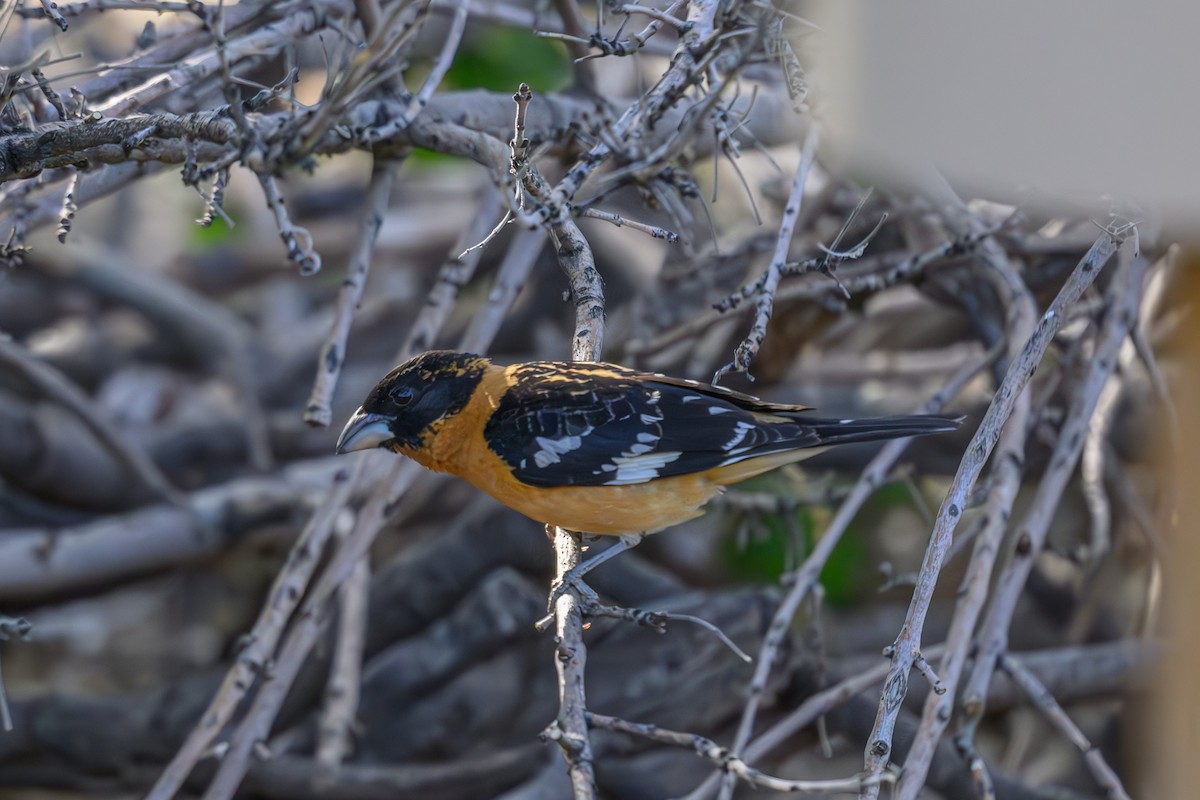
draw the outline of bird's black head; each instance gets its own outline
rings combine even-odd
[[[483,357],[449,351],[428,351],[396,367],[377,384],[343,430],[337,445],[337,453],[378,447],[416,449],[438,420],[452,416],[463,409],[480,381],[489,363]]]

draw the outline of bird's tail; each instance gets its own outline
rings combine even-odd
[[[935,415],[911,415],[842,420],[813,418],[803,415],[796,418],[816,433],[822,445],[829,445],[875,441],[952,431],[960,427],[963,417],[950,417]]]

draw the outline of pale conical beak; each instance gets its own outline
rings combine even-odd
[[[361,406],[350,419],[340,434],[336,447],[336,453],[340,454],[352,451],[375,448],[395,438],[388,426],[389,418],[382,415],[364,412]]]

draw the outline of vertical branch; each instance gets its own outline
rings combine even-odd
[[[516,107],[514,122],[514,137],[510,143],[512,172],[517,178],[528,203],[537,207],[538,217],[546,222],[555,244],[559,262],[568,279],[570,294],[576,309],[576,323],[572,346],[572,359],[586,361],[598,360],[603,346],[605,309],[602,277],[596,268],[591,247],[571,216],[568,201],[559,198],[557,190],[553,190],[529,160],[529,142],[524,136],[526,111],[532,99],[530,87],[523,82],[513,96]]]
[[[395,161],[378,161],[374,163],[364,205],[364,210],[358,237],[347,267],[347,276],[342,282],[337,301],[335,316],[330,333],[322,347],[318,358],[316,378],[303,417],[307,424],[323,427],[328,426],[332,419],[331,405],[337,382],[346,357],[346,341],[366,283],[375,246],[399,168]]]
[[[338,590],[337,642],[334,652],[325,697],[325,702],[318,725],[318,743],[316,749],[316,761],[329,768],[336,769],[351,751],[361,687],[362,660],[365,646],[370,577],[369,556],[363,556],[355,565],[348,579]]]
[[[572,586],[557,597],[554,606],[556,641],[555,667],[557,672],[560,709],[555,721],[543,732],[543,738],[556,742],[562,750],[566,760],[575,800],[585,800],[595,797],[594,767],[592,750],[588,732],[585,684],[587,650],[582,638],[582,599],[579,589]],[[556,580],[560,582],[581,560],[580,534],[559,528],[553,528]]]
[[[1018,527],[1010,559],[998,577],[992,600],[977,639],[974,668],[964,687],[962,702],[964,718],[958,737],[966,749],[973,740],[975,730],[986,708],[986,690],[999,659],[1006,651],[1011,618],[1036,556],[1040,553],[1053,516],[1081,453],[1089,421],[1096,408],[1104,386],[1116,365],[1120,348],[1136,320],[1147,264],[1137,251],[1138,238],[1135,231],[1121,246],[1119,267],[1106,294],[1106,315],[1086,377],[1076,394],[1060,431],[1047,469],[1032,503]]]
[[[574,221],[567,219],[553,225],[551,230],[560,264],[567,275],[571,294],[575,304],[575,330],[572,342],[572,359],[579,361],[599,361],[603,346],[605,313],[603,281],[596,267],[591,249]]]
[[[511,142],[511,168],[530,204],[538,204],[555,243],[560,265],[567,276],[576,313],[572,349],[572,360],[593,361],[600,359],[603,343],[605,310],[602,278],[596,268],[591,248],[570,215],[544,205],[551,199],[551,190],[529,159],[528,142],[524,136],[526,110],[532,98],[529,85],[521,84],[515,94],[514,136]],[[585,687],[586,649],[582,635],[582,593],[577,585],[569,585],[554,601],[556,652],[560,708],[557,718],[543,733],[543,737],[558,743],[566,757],[575,800],[595,797],[593,756],[587,729]],[[553,528],[556,582],[560,583],[581,561],[580,534],[559,528]]]
[[[776,290],[781,280],[788,260],[788,254],[801,206],[805,184],[812,165],[819,138],[819,128],[814,122],[810,127],[804,142],[800,161],[795,172],[781,222],[771,262],[758,289],[755,305],[755,317],[751,330],[743,342],[738,345],[732,361],[718,369],[713,379],[715,384],[728,372],[739,372],[748,373],[749,366],[756,355],[766,335],[767,326],[772,316]]]
[[[926,699],[922,719],[906,759],[905,768],[896,791],[897,798],[914,797],[923,785],[939,741],[950,719],[960,680],[965,667],[977,621],[987,597],[997,555],[1021,481],[1031,402],[1030,393],[1028,388],[1019,394],[1011,415],[1004,424],[997,445],[989,492],[982,514],[984,521],[982,530],[975,540],[938,670],[939,678],[945,690],[941,693],[931,692]],[[1018,357],[1020,344],[1028,339],[1033,330],[1035,309],[1034,300],[1020,276],[994,240],[988,240],[983,251],[992,269],[989,273],[1008,312],[1008,359],[1010,363]]]
[[[571,586],[556,599],[554,606],[557,649],[556,667],[559,680],[560,712],[552,727],[558,734],[550,734],[561,746],[567,759],[576,800],[593,797],[595,793],[592,752],[587,730],[585,685],[586,649],[582,635],[582,595],[578,587]],[[595,266],[592,251],[573,220],[567,218],[551,225],[560,264],[567,274],[576,308],[576,322],[572,345],[572,359],[579,361],[599,361],[604,335],[604,300],[602,280]],[[581,561],[580,534],[555,527],[554,536],[556,581],[561,582]]]
[[[865,768],[869,778],[883,776],[890,760],[894,730],[907,689],[908,677],[918,659],[924,624],[943,561],[962,513],[971,487],[981,472],[997,441],[1003,424],[1011,415],[1019,397],[1065,318],[1066,312],[1077,301],[1119,245],[1113,233],[1105,232],[1080,261],[1018,355],[1010,364],[1004,379],[968,447],[950,488],[940,507],[901,632],[890,652],[892,662],[882,693],[876,719],[864,755]],[[868,784],[861,796],[867,798],[879,797],[875,784]]]

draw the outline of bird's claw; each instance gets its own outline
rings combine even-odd
[[[548,597],[547,612],[552,614],[559,598],[572,589],[576,590],[582,604],[586,605],[590,603],[598,602],[598,595],[582,578],[583,572],[576,572],[577,568],[567,572],[563,579],[554,584]]]

